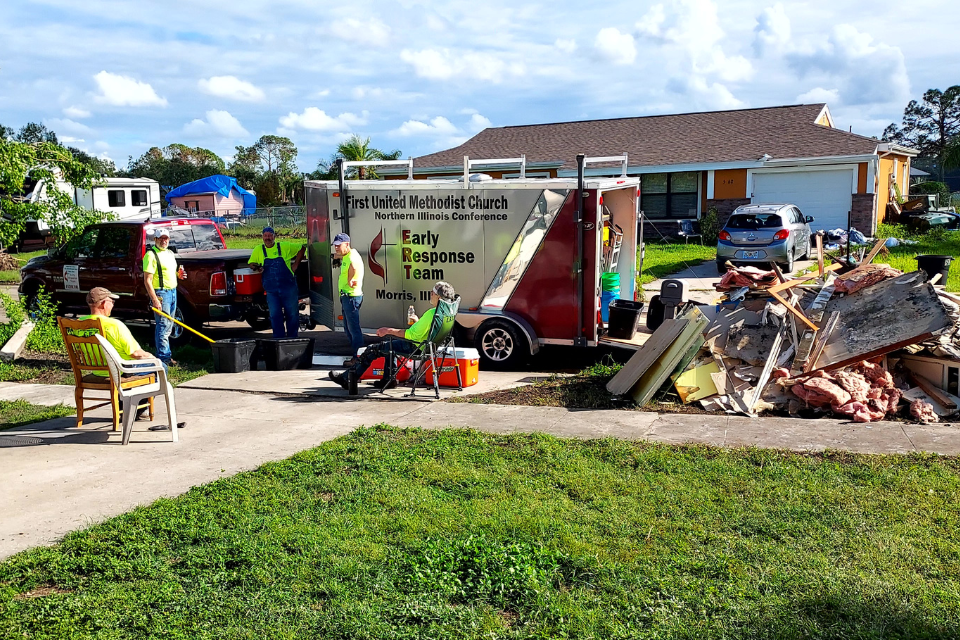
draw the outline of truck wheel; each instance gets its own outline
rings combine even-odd
[[[526,355],[527,349],[526,340],[512,323],[501,320],[493,320],[485,323],[478,329],[474,339],[475,347],[484,363],[487,369],[504,370],[516,368],[521,364]]]
[[[178,300],[177,308],[173,316],[176,320],[196,329],[196,318],[191,308],[190,308],[180,300]],[[170,342],[171,346],[182,346],[190,343],[195,336],[190,332],[175,323],[170,336]]]

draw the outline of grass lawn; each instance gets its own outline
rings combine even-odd
[[[878,255],[872,262],[877,263],[884,263],[908,273],[917,270],[916,255],[949,255],[960,258],[960,231],[935,231],[925,234],[915,234],[901,225],[887,225],[881,224],[878,229],[877,237],[895,237],[899,239],[910,239],[918,241],[916,245],[905,245],[888,249],[889,255]],[[947,292],[960,292],[960,265],[955,262],[951,266],[950,274],[946,283],[939,282],[946,285]]]
[[[647,243],[646,248],[643,269],[640,275],[639,286],[648,283],[705,261],[716,261],[716,247],[697,244],[661,244]],[[640,264],[638,255],[637,266],[639,270]]]
[[[23,425],[71,415],[75,413],[75,409],[63,405],[49,406],[34,405],[24,400],[16,400],[12,401],[0,400],[0,430],[6,429]]]
[[[57,546],[30,550],[0,564],[0,637],[58,638],[944,638],[960,636],[959,462],[931,457],[804,456],[771,451],[733,451],[624,442],[562,440],[542,435],[490,436],[465,430],[405,431],[384,427],[363,429],[296,456],[165,499],[69,536]]]

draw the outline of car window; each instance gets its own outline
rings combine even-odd
[[[94,255],[98,258],[120,258],[125,257],[130,253],[131,237],[132,233],[131,229],[124,227],[105,227],[100,230],[98,243]]]
[[[763,227],[770,228],[783,226],[782,217],[777,214],[737,214],[732,216],[728,221],[726,227],[733,229],[757,229]]]
[[[83,258],[93,257],[100,228],[93,228],[86,231],[78,238],[76,238],[67,243],[64,252],[64,257],[68,260]]]
[[[195,224],[190,226],[193,232],[197,250],[202,251],[208,250],[225,249],[222,239],[215,225],[211,224]]]
[[[798,223],[802,224],[805,223],[805,218],[801,211],[798,208],[794,207],[793,210],[795,213],[796,218]]]

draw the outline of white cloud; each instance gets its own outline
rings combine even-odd
[[[265,94],[261,89],[246,81],[241,80],[234,76],[215,76],[208,79],[200,79],[198,85],[201,90],[209,95],[241,101],[256,102],[265,99]]]
[[[525,67],[519,62],[507,62],[492,54],[477,52],[453,52],[447,49],[427,49],[416,51],[405,49],[400,54],[401,60],[413,66],[416,75],[433,80],[446,80],[458,77],[470,80],[479,80],[497,83],[509,76],[521,76],[525,74]]]
[[[391,38],[391,28],[378,19],[362,20],[349,18],[332,22],[323,32],[354,45],[380,47],[388,46]]]
[[[428,135],[432,136],[441,135],[452,135],[458,133],[458,128],[446,118],[438,115],[427,123],[416,120],[410,120],[406,121],[397,129],[393,133],[400,136],[413,136]]]
[[[334,117],[328,115],[322,110],[316,107],[308,107],[300,114],[291,112],[279,119],[281,127],[286,131],[301,130],[320,132],[344,132],[349,131],[354,127],[365,124],[367,112],[363,112],[361,116],[346,112]]]
[[[473,110],[465,109],[460,112],[472,112],[470,119],[460,128],[444,116],[437,116],[427,121],[413,119],[405,121],[401,126],[391,132],[392,135],[403,137],[425,137],[434,139],[434,147],[441,148],[460,145],[473,134],[492,125],[489,119]]]
[[[93,76],[101,93],[95,96],[96,102],[118,106],[159,106],[164,107],[168,104],[166,99],[158,96],[150,84],[142,82],[130,77],[102,71]]]
[[[484,116],[478,113],[474,113],[469,121],[468,128],[473,131],[479,131],[492,126],[492,122]]]
[[[782,4],[778,2],[774,6],[765,8],[757,18],[757,24],[754,29],[754,40],[753,45],[756,55],[760,56],[769,51],[779,52],[790,48],[791,30],[791,24]]]
[[[58,133],[62,132],[68,135],[84,135],[92,133],[92,129],[87,126],[69,119],[64,119],[54,118],[52,119],[45,119],[44,122],[49,128]]]
[[[228,112],[214,109],[206,112],[206,121],[197,118],[184,126],[184,133],[198,137],[207,138],[229,138],[233,139],[249,136],[248,132],[235,117]]]
[[[719,83],[710,83],[700,76],[691,76],[687,77],[673,77],[666,84],[668,90],[684,97],[684,102],[698,109],[712,110],[719,109],[735,109],[745,107],[745,103],[735,97],[727,87]]]
[[[86,142],[84,138],[78,138],[71,136],[63,135],[65,136],[58,136],[59,142],[63,144],[74,144]]]
[[[554,45],[556,48],[566,53],[572,53],[576,50],[577,46],[576,40],[572,39],[565,39],[559,38],[555,40]]]
[[[796,100],[801,103],[820,103],[822,102],[835,104],[839,102],[839,91],[836,89],[826,89],[821,87],[817,87],[797,96]]]
[[[628,33],[622,33],[616,28],[608,27],[600,30],[596,37],[594,45],[596,51],[601,58],[614,64],[625,65],[633,63],[637,53],[633,36]]]
[[[79,119],[87,118],[91,116],[91,112],[87,110],[77,106],[70,106],[63,109],[63,112],[68,118]]]
[[[642,38],[647,38],[678,49],[682,52],[693,73],[705,76],[714,75],[725,81],[741,81],[751,78],[754,69],[747,59],[739,55],[728,55],[720,44],[726,40],[717,15],[717,7],[712,0],[679,0],[670,4],[667,10],[662,4],[654,5],[635,25]]]
[[[787,60],[802,78],[810,76],[823,76],[836,86],[837,99],[847,105],[885,104],[904,104],[910,97],[910,82],[901,48],[874,41],[871,35],[861,32],[853,25],[841,24],[835,26],[824,42],[787,54]]]

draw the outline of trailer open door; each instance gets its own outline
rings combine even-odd
[[[310,278],[310,316],[317,324],[333,329],[335,325],[334,286],[332,269],[331,220],[326,187],[307,184],[305,190],[306,217],[308,240],[308,262]]]

